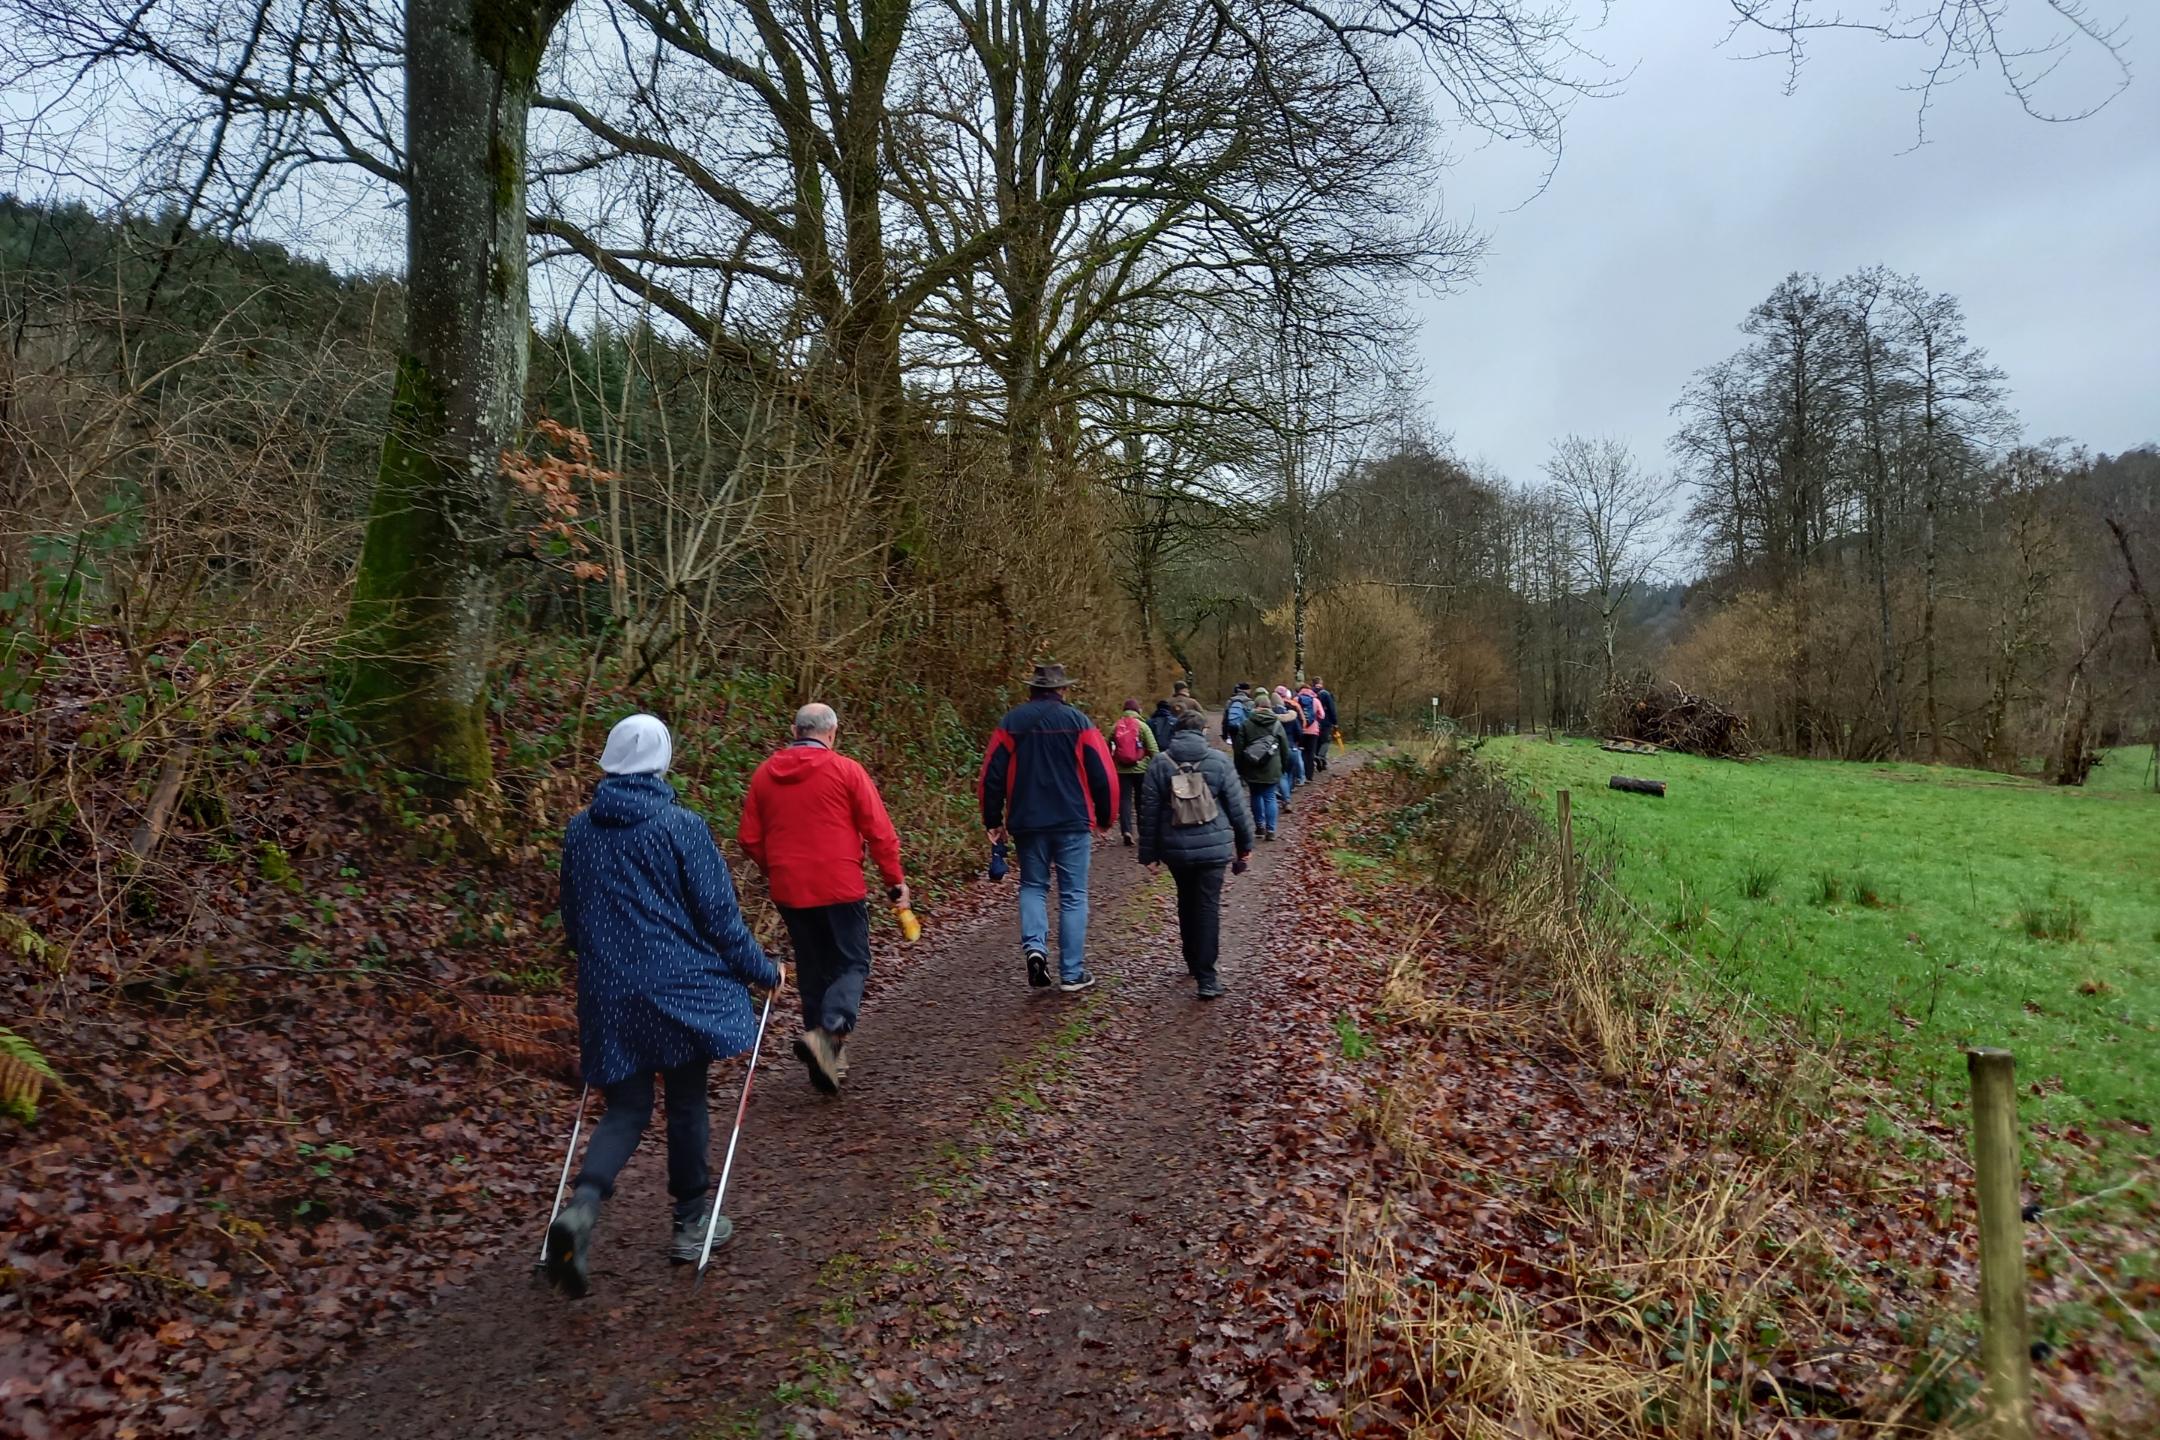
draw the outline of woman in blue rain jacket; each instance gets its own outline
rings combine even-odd
[[[601,759],[603,778],[590,806],[566,828],[561,870],[561,919],[578,964],[578,1011],[584,1080],[606,1097],[606,1110],[594,1131],[571,1199],[550,1229],[549,1277],[574,1296],[585,1292],[587,1251],[599,1210],[652,1115],[655,1074],[665,1081],[670,1191],[676,1202],[671,1259],[695,1260],[704,1240],[704,1202],[710,1187],[706,1074],[710,1063],[751,1049],[759,1020],[749,989],[775,990],[784,978],[744,923],[727,865],[703,817],[679,804],[665,774],[673,748],[665,726],[652,715],[635,715],[614,727]]]

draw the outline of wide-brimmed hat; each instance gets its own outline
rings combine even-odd
[[[1061,689],[1070,687],[1074,682],[1063,665],[1053,662],[1043,662],[1036,665],[1031,675],[1025,679],[1025,684],[1034,689]]]

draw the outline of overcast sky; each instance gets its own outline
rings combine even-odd
[[[1564,157],[1547,191],[1533,198],[1543,157],[1499,144],[1462,154],[1444,182],[1447,210],[1484,230],[1491,249],[1474,284],[1422,303],[1420,354],[1429,414],[1462,454],[1519,481],[1536,480],[1553,439],[1570,431],[1616,435],[1662,467],[1673,404],[1691,373],[1740,347],[1737,326],[1751,306],[1794,269],[1836,276],[1877,261],[1962,298],[1973,336],[2005,371],[2028,437],[2066,436],[2108,453],[2160,438],[2160,13],[2126,34],[2135,83],[2098,116],[2070,125],[2029,119],[1993,76],[1969,75],[1935,101],[1925,146],[1913,151],[1917,54],[1857,37],[1819,37],[1795,95],[1786,96],[1781,63],[1737,59],[1744,46],[1721,49],[1723,0],[1626,0],[1588,43],[1629,77],[1617,98],[1580,101],[1568,126]],[[2133,0],[2093,0],[2096,13],[2133,14]],[[2067,104],[2081,82],[2066,72],[2049,92]]]

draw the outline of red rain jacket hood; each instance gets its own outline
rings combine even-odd
[[[774,902],[794,909],[862,901],[867,895],[862,863],[866,848],[888,888],[903,884],[899,841],[872,778],[861,764],[816,742],[797,742],[773,754],[754,772],[736,838],[765,874]]]

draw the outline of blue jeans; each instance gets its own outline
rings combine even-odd
[[[1304,784],[1308,778],[1304,753],[1297,737],[1293,737],[1293,742],[1286,748],[1286,772],[1293,790],[1298,786]]]
[[[1047,901],[1052,865],[1057,871],[1059,903],[1058,964],[1061,981],[1075,981],[1083,972],[1088,906],[1087,887],[1092,851],[1092,837],[1089,830],[1015,833],[1012,838],[1019,863],[1019,913],[1023,949],[1048,952],[1048,920]]]
[[[1254,825],[1260,829],[1269,831],[1278,827],[1278,797],[1276,784],[1248,786]]]

